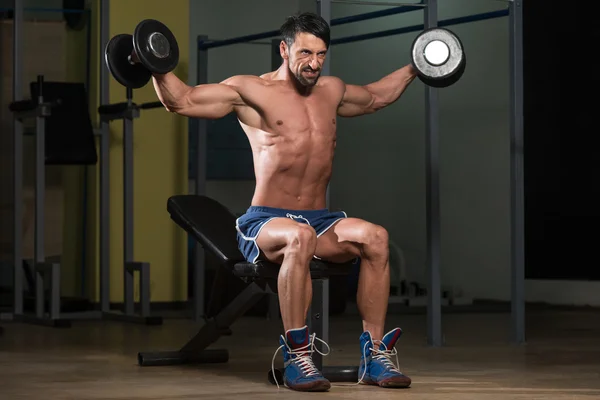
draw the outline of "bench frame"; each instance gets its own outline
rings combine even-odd
[[[239,318],[266,296],[277,294],[277,277],[279,265],[264,262],[250,263],[244,261],[240,254],[234,259],[217,253],[214,242],[207,246],[208,237],[205,232],[197,232],[202,222],[197,219],[192,222],[179,202],[186,202],[188,210],[196,200],[198,207],[224,207],[206,196],[188,195],[180,195],[170,197],[167,207],[172,219],[187,232],[194,236],[205,250],[212,250],[223,262],[214,279],[216,283],[219,278],[219,273],[227,272],[228,266],[235,276],[248,283],[247,287],[225,306],[214,317],[206,318],[205,323],[189,341],[176,351],[138,352],[138,365],[143,366],[164,366],[197,363],[227,363],[230,355],[226,349],[207,349],[222,336],[232,334],[231,325]],[[334,264],[313,259],[310,267],[313,286],[313,297],[307,319],[308,329],[325,342],[329,341],[329,275],[348,275],[352,269],[348,264]],[[358,378],[358,366],[324,366],[322,355],[316,352],[312,355],[314,363],[323,373],[326,378],[333,382],[356,382]],[[282,383],[282,371],[278,368],[275,372],[278,381]],[[270,369],[267,376],[271,383],[275,384]],[[230,213],[228,222],[235,221],[235,216]],[[219,292],[213,289],[212,297]]]

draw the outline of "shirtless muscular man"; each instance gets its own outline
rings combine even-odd
[[[325,20],[311,12],[287,17],[281,28],[280,52],[283,62],[277,70],[258,76],[233,76],[218,84],[206,84],[190,87],[171,73],[152,76],[157,95],[168,111],[193,118],[218,119],[235,112],[252,148],[255,172],[256,186],[251,205],[236,223],[239,248],[249,262],[262,258],[281,264],[278,280],[279,301],[285,334],[279,338],[284,358],[284,382],[288,388],[304,391],[327,391],[331,383],[315,368],[311,357],[316,336],[310,334],[305,323],[312,296],[309,262],[314,256],[332,262],[345,262],[361,257],[357,302],[362,319],[363,331],[359,339],[361,355],[358,379],[360,383],[390,387],[408,387],[412,381],[390,360],[396,351],[394,346],[402,331],[396,328],[384,334],[389,292],[388,232],[383,227],[360,219],[347,217],[344,212],[330,212],[326,207],[326,190],[331,176],[336,138],[336,116],[351,117],[372,113],[395,102],[417,75],[411,64],[405,66],[375,82],[364,86],[347,84],[333,76],[320,76],[330,43],[330,28]]]

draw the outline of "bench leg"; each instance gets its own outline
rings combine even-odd
[[[316,333],[316,336],[329,344],[330,335],[329,334],[329,279],[313,279],[313,296],[307,322],[310,332]],[[323,366],[323,356],[316,352],[313,355],[313,360],[315,364],[322,372],[325,378],[332,382],[358,382],[358,366]],[[274,384],[271,374],[269,380]],[[318,349],[322,351],[325,349]]]
[[[307,324],[310,332],[316,333],[316,336],[327,343],[329,343],[329,279],[315,279],[312,281],[313,285],[313,297],[309,311]],[[316,352],[313,355],[313,360],[316,366],[322,371],[323,366],[323,356]]]
[[[271,291],[263,288],[254,282],[247,287],[220,312],[213,318],[209,319],[193,338],[178,351],[156,352],[142,352],[138,353],[138,364],[141,366],[159,366],[174,365],[196,363],[220,363],[228,361],[228,354],[227,350],[205,350],[208,346],[215,342],[222,336],[231,334],[230,326],[240,317]]]

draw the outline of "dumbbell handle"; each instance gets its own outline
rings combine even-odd
[[[128,60],[130,64],[135,65],[135,64],[140,63],[140,61],[134,49],[131,54],[128,56]]]

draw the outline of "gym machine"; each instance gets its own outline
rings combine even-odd
[[[125,213],[124,232],[124,312],[107,309],[61,313],[60,264],[47,261],[44,252],[44,233],[45,168],[46,164],[61,165],[88,165],[97,163],[92,126],[87,107],[87,95],[82,83],[44,82],[43,76],[38,76],[37,82],[31,85],[32,100],[22,100],[11,103],[10,108],[19,124],[28,118],[35,118],[36,123],[35,212],[35,256],[31,264],[35,278],[29,281],[35,281],[35,316],[28,315],[23,309],[15,309],[13,316],[15,320],[57,327],[70,327],[72,319],[111,319],[155,325],[162,323],[162,318],[150,315],[150,267],[148,262],[134,262],[133,257],[133,179],[132,120],[139,115],[139,109],[161,106],[155,103],[138,106],[132,103],[130,92],[127,103],[101,106],[98,110],[104,122],[123,118],[125,127],[124,188]],[[140,285],[140,313],[134,311],[134,271],[139,271]],[[16,296],[23,296],[23,280],[20,279],[15,287]],[[101,286],[108,288],[108,281],[104,282],[101,276]],[[21,160],[23,155],[16,155],[16,159]],[[23,263],[26,272],[29,264]],[[46,311],[46,296],[49,306]],[[46,286],[50,287],[46,295]]]

